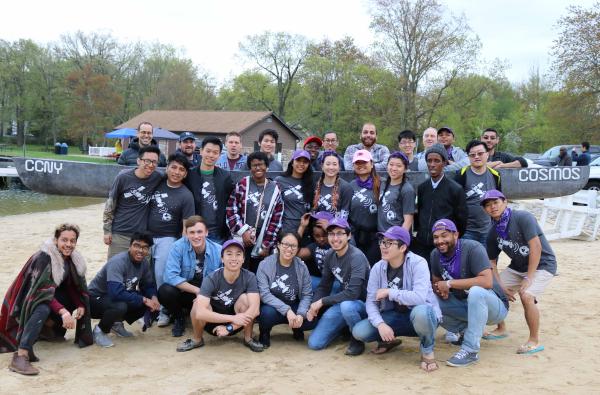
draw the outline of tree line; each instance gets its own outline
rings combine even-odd
[[[240,43],[238,56],[244,61],[245,69],[231,80],[217,86],[210,74],[193,63],[182,51],[169,44],[138,42],[121,42],[110,34],[77,32],[63,35],[58,42],[42,44],[24,38],[12,42],[0,40],[0,137],[16,129],[16,144],[21,145],[27,136],[47,145],[66,139],[77,145],[103,141],[103,133],[145,110],[181,110],[272,111],[292,127],[307,134],[321,134],[328,130],[337,131],[343,145],[355,142],[360,126],[367,121],[377,124],[379,141],[392,146],[399,131],[409,129],[419,132],[430,126],[450,125],[456,131],[460,144],[464,144],[487,127],[495,127],[503,137],[502,149],[514,152],[537,152],[549,146],[597,139],[600,128],[600,2],[588,9],[572,5],[556,25],[558,33],[551,52],[553,66],[546,76],[533,68],[525,81],[515,84],[509,82],[504,73],[508,65],[498,60],[487,63],[480,56],[481,43],[464,16],[455,16],[437,0],[372,0],[370,4],[371,25],[376,37],[368,51],[358,47],[352,37],[314,42],[305,37],[284,32],[266,32],[247,37]]]

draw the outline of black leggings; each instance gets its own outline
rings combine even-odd
[[[109,333],[112,326],[115,322],[120,322],[125,321],[131,324],[140,318],[144,316],[146,309],[146,305],[136,306],[120,301],[114,301],[107,295],[103,296],[90,296],[90,301],[91,317],[95,319],[101,319],[98,325],[104,333]]]
[[[166,283],[164,283],[159,287],[158,296],[160,302],[175,318],[179,318],[183,317],[183,308],[190,310],[197,295],[191,293],[182,291],[176,287]]]

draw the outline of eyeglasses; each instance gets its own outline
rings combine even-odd
[[[255,168],[256,169],[261,168],[265,168],[267,167],[265,163],[263,162],[259,163],[255,163],[250,165],[251,168]]]
[[[398,245],[400,244],[396,241],[387,240],[383,239],[380,239],[379,241],[379,245],[384,247],[385,248],[389,248],[393,245],[399,246]]]
[[[156,166],[158,165],[158,161],[156,160],[144,159],[140,159],[145,165],[150,166]]]
[[[329,232],[327,233],[328,237],[336,238],[340,238],[345,236],[348,234],[345,232]]]
[[[281,247],[287,249],[294,250],[298,248],[298,245],[286,243],[281,242],[280,245]]]
[[[138,250],[140,250],[145,253],[147,253],[149,250],[150,249],[148,245],[144,245],[134,242],[132,245],[132,247]]]
[[[326,143],[333,143],[337,142],[337,139],[324,139],[323,141]]]
[[[468,156],[472,158],[478,157],[482,157],[488,152],[477,152],[475,153],[469,153]]]
[[[401,141],[398,143],[402,146],[406,146],[415,144],[415,141],[409,140],[407,141]]]

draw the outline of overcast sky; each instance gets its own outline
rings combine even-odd
[[[108,32],[122,41],[157,41],[183,49],[186,55],[205,70],[219,82],[229,79],[244,67],[235,56],[238,51],[238,44],[246,36],[268,30],[301,34],[313,40],[329,39],[336,40],[347,35],[352,36],[360,47],[367,51],[374,39],[369,27],[370,19],[367,0],[308,0],[298,1],[272,0],[236,1],[130,0],[106,0],[99,2],[60,0],[45,2],[19,0],[3,2],[0,26],[0,38],[10,41],[21,38],[29,38],[39,43],[58,40],[61,34],[74,32],[78,30]],[[526,80],[532,68],[539,68],[543,74],[552,62],[548,54],[557,33],[556,21],[564,15],[569,4],[578,4],[588,8],[597,0],[574,0],[570,1],[552,0],[441,0],[451,13],[457,15],[464,13],[471,28],[480,38],[482,45],[481,60],[489,63],[496,57],[508,63],[507,78],[516,83]]]

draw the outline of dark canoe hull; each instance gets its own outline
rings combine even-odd
[[[106,197],[113,182],[118,173],[128,167],[117,165],[109,165],[92,163],[18,157],[13,159],[16,169],[23,184],[34,191],[49,194],[75,196]],[[523,199],[546,198],[569,195],[581,190],[586,184],[589,176],[589,167],[546,167],[542,168],[512,169],[501,169],[502,190],[509,199]],[[428,178],[427,172],[409,172],[408,178],[415,188],[419,184]],[[231,172],[235,183],[249,172]],[[343,172],[342,177],[350,182],[354,177],[352,172]],[[272,179],[281,173],[273,172],[269,175]]]

